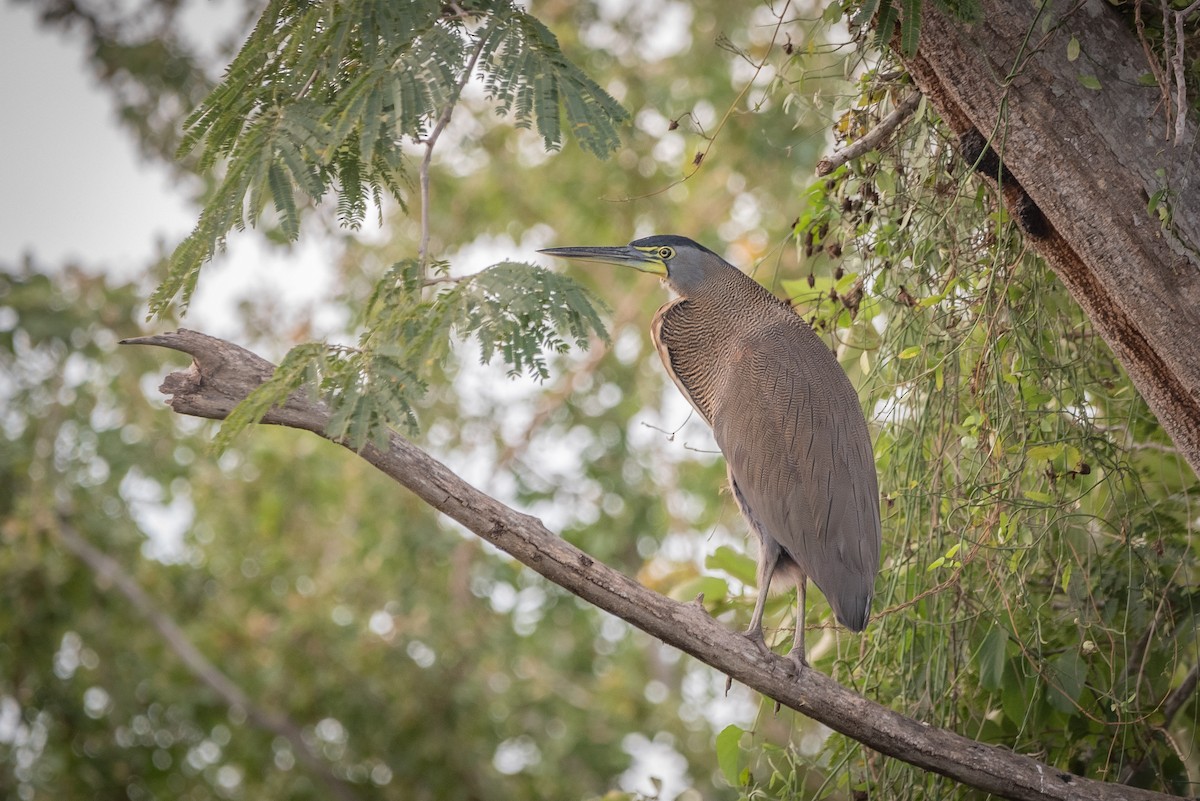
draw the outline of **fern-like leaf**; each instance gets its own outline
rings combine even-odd
[[[514,9],[511,13],[495,15],[479,35],[488,37],[480,58],[487,68],[486,88],[502,114],[511,114],[518,125],[534,125],[542,136],[545,147],[551,151],[562,146],[561,106],[567,111],[567,127],[584,149],[603,159],[614,151],[620,142],[618,127],[628,120],[628,113],[620,104],[564,56],[553,33],[531,15]]]
[[[303,389],[307,385],[314,394],[319,383],[320,365],[326,348],[319,343],[306,343],[292,349],[277,367],[272,377],[255,389],[233,410],[223,422],[214,442],[215,449],[222,453],[243,430],[261,420],[269,411],[284,404],[292,394]]]
[[[159,314],[176,298],[185,310],[202,265],[220,250],[229,231],[256,224],[268,203],[276,210],[284,237],[297,238],[303,209],[334,189],[340,221],[351,228],[361,224],[369,198],[377,204],[386,192],[407,211],[404,139],[422,142],[467,77],[468,50],[479,49],[478,69],[499,113],[512,115],[518,125],[536,127],[548,149],[561,148],[566,128],[585,149],[603,158],[619,145],[618,127],[629,115],[614,99],[564,56],[554,35],[536,19],[506,0],[480,5],[483,22],[471,31],[459,17],[444,15],[441,3],[424,0],[350,0],[320,4],[307,0],[272,0],[220,83],[186,121],[180,154],[198,150],[202,170],[224,164],[224,176],[206,202],[195,230],[172,254],[165,279],[151,300],[151,314]]]
[[[916,54],[918,48],[921,17],[921,0],[902,0],[902,16],[900,21],[901,35],[901,51],[905,56],[910,57]]]

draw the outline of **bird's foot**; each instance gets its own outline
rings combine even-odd
[[[803,648],[794,648],[789,652],[788,657],[792,670],[793,675],[798,676],[809,667]]]
[[[742,635],[755,644],[764,656],[771,656],[773,653],[767,645],[765,641],[764,635],[761,627],[748,629]]]

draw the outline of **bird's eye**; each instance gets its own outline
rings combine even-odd
[[[668,260],[674,257],[675,253],[674,249],[670,247],[664,246],[658,249],[658,256],[663,260]]]

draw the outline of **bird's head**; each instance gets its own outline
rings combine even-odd
[[[625,246],[611,247],[569,247],[544,249],[539,252],[564,258],[625,266],[660,277],[679,295],[685,297],[697,293],[723,270],[736,270],[714,252],[686,237],[671,235],[655,235],[637,240]]]

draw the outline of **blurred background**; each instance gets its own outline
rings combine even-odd
[[[843,797],[941,797],[952,788],[874,756],[758,696],[561,591],[423,506],[338,447],[295,431],[253,430],[217,457],[211,424],[171,415],[156,387],[178,355],[118,347],[118,339],[182,325],[231,339],[275,360],[304,340],[352,341],[367,294],[389,264],[416,254],[418,223],[388,202],[351,232],[328,206],[308,209],[299,242],[288,243],[270,221],[234,235],[203,275],[186,319],[147,319],[146,301],[215,181],[177,150],[184,118],[211,90],[262,10],[260,2],[26,0],[0,5],[0,94],[5,110],[0,233],[0,797],[21,799],[384,798],[421,799]],[[620,150],[603,162],[569,143],[548,153],[538,135],[497,117],[479,85],[469,84],[434,161],[431,250],[461,276],[501,260],[537,261],[540,246],[620,244],[651,233],[679,233],[706,243],[793,303],[826,334],[861,391],[876,433],[886,517],[878,620],[860,639],[821,625],[829,609],[810,593],[810,650],[819,669],[901,711],[1077,769],[1185,780],[1196,765],[1194,703],[1177,716],[1175,738],[1151,732],[1150,712],[1196,660],[1195,480],[1053,276],[1026,251],[994,198],[963,169],[923,105],[901,145],[827,182],[814,180],[815,160],[871,124],[905,85],[893,62],[847,32],[840,7],[624,0],[548,2],[529,4],[574,60],[632,113]],[[753,604],[753,546],[724,487],[725,467],[709,434],[667,379],[645,331],[665,295],[647,276],[542,263],[572,273],[604,303],[612,341],[554,356],[548,381],[508,377],[503,364],[480,364],[475,342],[459,342],[422,399],[420,444],[481,489],[542,518],[552,530],[658,591],[689,601],[700,591],[726,624],[744,628]],[[790,626],[790,596],[771,603],[772,630]]]

